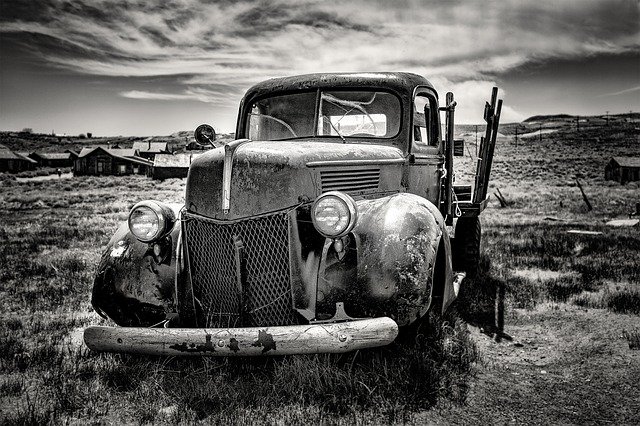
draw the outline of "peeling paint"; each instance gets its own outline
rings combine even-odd
[[[181,352],[191,353],[198,352],[204,353],[209,352],[215,352],[215,348],[212,339],[211,335],[207,334],[205,343],[202,345],[197,345],[194,343],[189,344],[185,342],[180,344],[171,345],[170,348]]]
[[[129,244],[127,240],[120,240],[112,249],[110,255],[112,258],[116,258],[123,257],[125,253],[129,247]]]
[[[234,338],[230,338],[229,345],[226,346],[233,352],[236,353],[240,351],[239,344],[238,340]]]
[[[254,347],[262,347],[262,353],[266,353],[270,350],[276,350],[276,343],[274,339],[272,334],[267,333],[267,330],[259,330],[258,335],[258,339],[251,345]]]

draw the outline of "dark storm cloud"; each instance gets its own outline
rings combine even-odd
[[[271,2],[261,2],[236,16],[235,21],[239,27],[234,34],[248,36],[261,36],[268,32],[285,30],[288,25],[298,25],[316,28],[329,29],[327,28],[361,31],[372,31],[369,27],[363,24],[357,23],[342,17],[335,13],[319,10],[310,10],[306,7],[298,8],[294,6],[288,6]]]

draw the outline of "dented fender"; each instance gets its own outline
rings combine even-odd
[[[426,313],[431,305],[434,287],[441,292],[444,284],[444,295],[453,294],[453,290],[445,287],[451,287],[453,279],[450,243],[444,219],[436,206],[427,200],[414,194],[402,193],[372,200],[361,200],[357,202],[358,214],[358,222],[352,233],[356,240],[357,252],[357,282],[363,305],[383,310],[377,315],[387,315],[394,319],[400,326],[409,324]],[[433,283],[438,249],[444,250],[444,260],[443,283]]]
[[[176,221],[170,233],[155,243],[142,243],[130,233],[127,223],[122,224],[111,239],[102,255],[94,283],[91,302],[96,311],[102,316],[109,317],[120,326],[150,326],[165,320],[169,312],[175,312],[175,287],[177,258],[180,229],[180,221]],[[154,244],[159,246],[154,254]]]

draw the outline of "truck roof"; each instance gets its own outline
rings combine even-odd
[[[364,72],[362,73],[318,73],[270,79],[257,84],[250,88],[245,95],[245,99],[251,99],[275,92],[297,91],[307,89],[346,87],[381,88],[387,88],[400,93],[412,93],[415,87],[421,86],[433,89],[432,84],[425,78],[417,74],[402,72]]]

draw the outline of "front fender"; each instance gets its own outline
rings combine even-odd
[[[361,200],[357,202],[358,214],[358,222],[353,231],[357,248],[357,283],[363,299],[363,304],[383,310],[375,314],[388,315],[402,325],[409,324],[426,313],[431,304],[434,287],[434,270],[439,249],[444,250],[444,284],[452,282],[452,273],[450,255],[450,245],[444,219],[438,209],[429,201],[419,196],[406,193],[402,193],[373,200]]]
[[[175,312],[175,284],[180,222],[176,221],[170,234],[155,243],[143,243],[136,239],[129,231],[127,223],[122,224],[108,244],[102,256],[94,283],[91,302],[96,311],[101,315],[110,318],[120,326],[150,326],[158,323],[167,318],[168,313]],[[159,244],[161,254],[154,253],[154,244]]]

